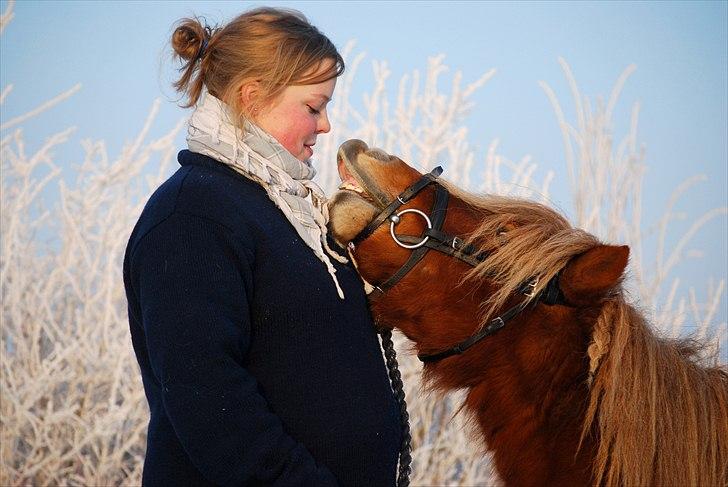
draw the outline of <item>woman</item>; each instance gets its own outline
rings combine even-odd
[[[188,147],[179,153],[180,168],[150,198],[131,236],[125,255],[124,276],[132,338],[151,412],[143,479],[145,485],[393,485],[400,437],[399,417],[359,277],[326,242],[324,195],[311,179],[315,173],[309,162],[317,137],[330,131],[326,108],[345,64],[333,44],[298,12],[264,8],[244,13],[219,30],[206,29],[196,20],[184,19],[173,33],[172,44],[177,56],[186,63],[176,87],[196,107],[189,121]]]

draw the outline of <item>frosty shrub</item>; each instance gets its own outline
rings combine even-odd
[[[82,141],[85,157],[74,166],[74,179],[62,177],[60,167],[74,162],[55,160],[53,149],[67,142],[74,128],[60,130],[30,152],[21,126],[58,102],[72,103],[78,85],[21,116],[0,122],[0,154],[2,166],[0,285],[2,296],[0,439],[0,485],[140,485],[148,411],[129,336],[121,269],[125,243],[148,195],[174,170],[175,138],[183,126],[179,124],[158,140],[148,134],[160,106],[155,101],[139,135],[111,158],[103,141]],[[414,72],[398,80],[394,102],[390,102],[388,64],[373,61],[375,83],[360,105],[350,87],[365,56],[352,54],[352,44],[345,49],[348,68],[340,83],[331,116],[333,132],[319,142],[318,161],[333,161],[339,144],[348,138],[360,138],[426,170],[445,160],[448,179],[469,190],[512,194],[546,200],[553,172],[537,178],[537,166],[526,156],[516,163],[499,154],[497,141],[492,141],[486,154],[475,154],[468,142],[466,115],[472,109],[471,96],[495,74],[494,69],[466,84],[458,71],[450,76],[441,56],[431,58],[424,73]],[[544,84],[562,130],[577,218],[574,223],[608,240],[631,244],[634,285],[644,306],[655,307],[662,287],[670,285],[665,308],[654,311],[658,325],[676,335],[687,318],[700,324],[700,333],[716,342],[725,334],[725,323],[709,327],[724,293],[724,280],[708,292],[707,304],[699,305],[694,292],[680,298],[678,278],[670,275],[686,243],[702,224],[727,211],[722,207],[697,218],[693,227],[668,253],[660,242],[655,265],[645,266],[641,244],[640,199],[644,160],[636,138],[638,106],[634,108],[628,136],[618,144],[613,144],[611,115],[621,87],[632,69],[626,70],[606,104],[582,98],[566,63],[562,63],[577,106],[575,123],[568,122],[553,91]],[[487,457],[468,436],[467,419],[457,413],[461,396],[436,397],[421,388],[419,362],[409,353],[406,338],[395,335],[409,406],[413,440],[413,485],[496,485]],[[330,192],[338,185],[334,164],[320,163],[319,182]],[[664,243],[672,205],[659,226]],[[12,2],[0,20],[0,29],[12,18]],[[12,86],[5,86],[0,95],[0,106],[12,93]],[[59,197],[48,202],[48,188],[57,187]]]
[[[130,341],[121,271],[124,248],[131,228],[151,190],[169,173],[176,149],[173,142],[179,126],[158,140],[147,141],[147,134],[160,103],[155,102],[147,122],[135,141],[125,146],[120,155],[110,160],[103,142],[84,141],[85,158],[76,169],[75,181],[59,179],[60,168],[53,161],[53,149],[66,141],[74,129],[70,127],[51,136],[34,153],[27,153],[22,128],[11,129],[12,120],[4,123],[0,149],[2,160],[2,254],[0,260],[0,283],[2,294],[2,339],[0,361],[2,376],[0,451],[1,458],[0,485],[20,484],[85,485],[140,484],[148,411]],[[44,199],[43,191],[54,183],[60,190],[57,204],[50,206]],[[13,87],[3,90],[4,99]]]
[[[74,129],[70,127],[51,136],[34,153],[27,153],[22,128],[11,129],[13,120],[4,123],[0,149],[2,160],[2,255],[0,259],[0,284],[2,292],[2,387],[0,448],[2,460],[0,484],[104,485],[139,482],[148,412],[130,342],[120,266],[128,234],[151,190],[168,174],[176,151],[173,142],[179,126],[158,140],[147,141],[147,134],[160,104],[155,102],[149,117],[137,139],[124,147],[120,156],[110,160],[103,142],[84,141],[85,159],[77,166],[75,182],[59,179],[60,168],[54,163],[52,149],[66,141]],[[44,199],[44,190],[53,183],[59,186],[59,201],[51,207]],[[3,99],[10,93],[12,86],[3,90]]]

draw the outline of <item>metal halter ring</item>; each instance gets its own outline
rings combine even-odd
[[[401,211],[395,215],[390,217],[390,233],[395,242],[400,246],[407,249],[415,249],[424,245],[429,238],[429,236],[425,236],[419,243],[409,245],[402,242],[398,239],[394,232],[394,228],[395,224],[399,223],[401,215],[408,213],[416,213],[425,219],[428,229],[432,229],[432,223],[427,215],[418,209],[410,208]]]

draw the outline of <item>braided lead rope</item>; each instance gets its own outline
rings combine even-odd
[[[397,481],[397,487],[409,487],[409,476],[411,472],[411,434],[403,384],[396,357],[396,353],[392,339],[392,330],[381,330],[380,332],[387,367],[391,384],[400,409],[400,413],[402,432],[402,439],[399,456],[399,469]]]

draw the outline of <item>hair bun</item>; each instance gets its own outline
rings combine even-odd
[[[207,31],[197,19],[182,19],[173,33],[171,41],[172,46],[177,56],[186,61],[194,61],[198,56],[208,36]]]

